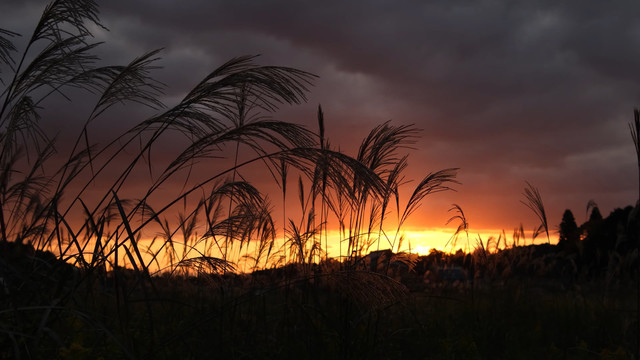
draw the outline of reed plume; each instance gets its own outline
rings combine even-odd
[[[521,200],[521,203],[531,209],[538,218],[541,224],[534,230],[533,238],[535,239],[537,235],[543,232],[545,233],[547,238],[547,242],[550,243],[550,239],[548,227],[548,223],[545,208],[543,203],[542,198],[537,188],[536,188],[528,182],[526,182],[527,186],[524,191],[526,202]]]

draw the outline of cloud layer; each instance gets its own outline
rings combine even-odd
[[[595,1],[541,2],[519,1],[406,1],[324,1],[140,1],[111,0],[102,4],[102,21],[111,31],[97,33],[97,39],[106,41],[102,56],[106,61],[125,62],[146,51],[163,46],[163,69],[158,78],[169,85],[167,100],[176,98],[212,69],[233,56],[262,53],[259,63],[292,66],[320,75],[306,105],[282,111],[281,117],[314,125],[315,106],[323,104],[332,143],[353,151],[353,136],[363,137],[374,125],[389,119],[400,124],[414,123],[424,131],[410,160],[411,177],[416,179],[440,168],[461,167],[459,192],[435,196],[415,224],[443,226],[450,203],[460,203],[474,227],[510,229],[522,222],[533,228],[535,217],[519,203],[525,179],[539,187],[547,206],[551,224],[558,224],[563,210],[571,207],[580,222],[587,202],[593,198],[606,213],[614,207],[636,203],[637,177],[633,146],[627,128],[640,94],[640,75],[635,69],[640,60],[640,26],[636,18],[640,3],[623,1],[614,4]],[[6,2],[0,9],[3,27],[27,33],[32,22],[17,19],[36,18],[44,3],[37,1]]]

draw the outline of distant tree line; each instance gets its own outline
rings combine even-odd
[[[557,246],[559,250],[575,257],[578,265],[584,268],[591,276],[606,270],[612,261],[619,262],[630,257],[637,258],[639,234],[638,209],[628,205],[623,209],[615,209],[604,219],[598,207],[594,205],[587,208],[591,210],[588,220],[581,225],[577,225],[574,215],[569,209],[565,210],[559,228],[559,241]]]

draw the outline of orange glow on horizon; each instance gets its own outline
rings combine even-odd
[[[425,228],[411,227],[399,233],[394,242],[392,235],[388,234],[389,240],[382,238],[378,241],[377,237],[371,236],[371,245],[363,252],[363,256],[371,251],[391,249],[395,252],[403,252],[415,254],[422,256],[427,255],[433,250],[442,251],[446,253],[454,253],[460,250],[469,254],[482,245],[486,249],[492,252],[508,247],[547,243],[546,236],[538,236],[534,241],[531,232],[525,234],[524,240],[520,239],[516,242],[512,235],[501,230],[485,229],[475,232],[463,233],[454,238],[455,228]],[[181,259],[174,259],[172,267],[166,252],[161,251],[162,241],[157,240],[146,239],[138,241],[138,246],[142,252],[143,261],[152,273],[165,271],[176,266]],[[320,240],[323,251],[328,251],[320,256],[314,257],[314,263],[327,257],[341,260],[348,256],[347,249],[347,240],[340,241],[340,232],[334,230],[322,235]],[[252,242],[248,246],[230,251],[228,259],[236,265],[236,270],[240,272],[249,272],[256,266],[251,257],[257,254],[256,243]],[[287,262],[291,261],[289,249],[283,246],[281,237],[275,239],[273,257],[268,260],[264,258],[260,260],[257,268],[269,268],[275,266],[280,266]],[[207,245],[204,240],[185,247],[184,259],[193,259],[204,255],[221,258],[223,257],[221,253],[206,251],[207,246],[211,250],[211,244]],[[123,250],[120,254],[118,262],[120,266],[132,267]],[[557,235],[549,240],[553,244],[557,244]],[[175,246],[179,248],[183,246],[180,242],[174,239]],[[153,261],[152,253],[160,254]],[[85,253],[85,257],[91,257],[91,253]]]

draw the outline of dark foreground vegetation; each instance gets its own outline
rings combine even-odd
[[[546,235],[547,245],[526,245],[522,226],[511,238],[469,239],[467,222],[461,208],[454,204],[452,221],[460,222],[451,244],[466,242],[467,252],[451,254],[435,251],[424,257],[402,252],[402,226],[428,196],[456,185],[456,168],[429,173],[416,183],[408,200],[400,199],[408,156],[403,153],[416,140],[417,128],[386,123],[373,128],[353,157],[338,151],[325,137],[323,112],[318,109],[318,131],[270,118],[279,105],[303,102],[314,75],[292,68],[256,65],[252,56],[233,59],[209,73],[175,105],[167,106],[161,101],[163,86],[152,78],[159,51],[151,51],[122,66],[102,65],[93,52],[90,29],[102,27],[93,0],[56,0],[50,3],[22,48],[13,44],[19,35],[0,28],[1,101],[0,126],[0,357],[8,359],[249,359],[260,358],[389,359],[412,358],[443,359],[638,359],[639,348],[638,208],[617,209],[605,219],[591,202],[591,218],[579,227],[569,211],[561,220],[559,245],[550,245],[549,226],[539,192],[529,184],[525,191],[525,204],[535,212],[541,223],[534,235]],[[80,110],[88,108],[77,134],[65,134],[61,145],[40,126],[43,121],[54,121],[44,109],[53,102],[67,101],[80,95]],[[276,214],[265,194],[251,184],[252,166],[271,176],[281,191],[282,207]],[[340,260],[328,256],[328,223],[340,230]],[[107,115],[124,104],[138,106],[127,115],[123,130]],[[288,178],[295,177],[300,210],[287,214],[291,189]],[[108,139],[109,131],[95,139],[95,124],[104,121],[121,134]],[[637,112],[631,131],[638,151],[640,119]],[[133,118],[146,111],[151,113],[140,121]],[[275,218],[283,219],[279,230]]]
[[[412,262],[391,263],[387,271],[381,265],[378,272],[357,268],[342,271],[336,262],[323,262],[306,272],[298,264],[241,275],[201,274],[197,276],[161,275],[152,278],[129,269],[101,273],[82,270],[57,260],[49,253],[35,251],[29,245],[3,244],[0,270],[3,274],[1,358],[59,358],[63,359],[132,358],[142,359],[209,358],[249,359],[254,358],[373,358],[484,359],[507,358],[530,359],[632,359],[638,342],[636,277],[632,274],[610,276],[609,271],[580,275],[569,269],[565,254],[554,245],[533,245],[514,248],[487,255],[448,255],[435,251]]]
[[[2,277],[2,326],[6,336],[0,342],[3,358],[59,358],[64,359],[131,358],[135,359],[214,358],[245,359],[255,358],[396,359],[400,358],[463,359],[634,359],[638,344],[637,252],[622,240],[632,235],[626,221],[633,208],[618,209],[603,220],[596,207],[587,223],[573,227],[565,212],[558,245],[518,245],[500,237],[477,245],[474,253],[433,251],[427,256],[395,254],[388,250],[373,252],[348,264],[331,259],[309,266],[296,264],[244,274],[183,273],[150,275],[124,267],[106,273],[96,269],[81,269],[57,259],[52,253],[35,250],[30,244],[0,243],[0,273]],[[565,240],[566,230],[581,236]],[[615,236],[605,235],[613,226],[618,230]]]

